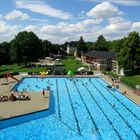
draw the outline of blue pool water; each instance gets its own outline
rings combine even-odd
[[[140,107],[121,94],[120,92],[114,89],[107,89],[108,84],[103,80],[99,78],[74,78],[71,80],[67,78],[24,78],[21,83],[14,87],[21,91],[25,88],[29,91],[42,91],[43,88],[50,86],[51,92],[54,99],[54,104],[53,109],[49,116],[34,120],[24,123],[10,127],[5,128],[0,130],[0,140],[34,140],[53,140],[57,139],[64,140],[100,140],[140,140]]]

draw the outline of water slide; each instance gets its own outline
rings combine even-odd
[[[18,83],[19,81],[19,80],[13,76],[11,75],[8,76],[10,77],[17,81]]]
[[[20,81],[9,73],[5,73],[7,74],[4,74],[5,79],[6,78],[10,77],[18,82]]]

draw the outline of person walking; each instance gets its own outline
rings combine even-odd
[[[45,95],[45,91],[43,87],[42,95],[44,96]]]

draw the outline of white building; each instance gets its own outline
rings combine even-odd
[[[67,54],[74,55],[75,51],[76,51],[76,47],[73,47],[69,45],[67,47],[66,53],[67,51]]]

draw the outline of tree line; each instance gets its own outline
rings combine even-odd
[[[134,31],[135,32],[128,33],[130,34],[126,37],[116,40],[111,41],[107,41],[103,35],[100,35],[95,42],[85,42],[83,38],[84,37],[80,37],[79,41],[74,41],[66,42],[63,44],[53,44],[49,41],[47,40],[43,40],[39,39],[37,35],[35,33],[31,32],[23,31],[24,32],[19,32],[15,37],[14,39],[9,42],[4,42],[0,43],[0,65],[7,64],[15,63],[19,64],[23,63],[27,66],[30,62],[37,61],[37,59],[45,58],[46,57],[51,55],[49,54],[59,54],[66,55],[66,50],[68,45],[77,48],[77,56],[81,58],[81,52],[84,53],[88,51],[94,50],[103,51],[113,51],[117,53],[117,59],[119,63],[120,66],[126,69],[131,69],[131,70],[135,69],[135,67],[140,65],[140,37],[138,33]]]

